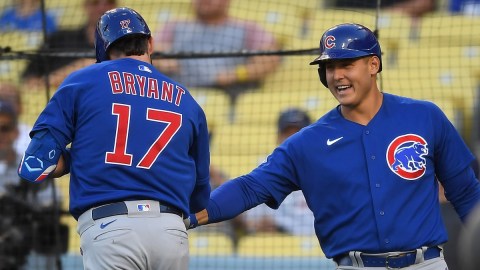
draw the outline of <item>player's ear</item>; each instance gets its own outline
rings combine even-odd
[[[369,64],[369,66],[371,74],[377,74],[379,72],[380,68],[380,60],[377,56],[373,55],[375,56],[370,57]]]

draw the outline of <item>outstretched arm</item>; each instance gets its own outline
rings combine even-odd
[[[242,176],[235,179],[228,181],[220,186],[212,192],[207,208],[195,214],[196,221],[198,221],[198,225],[202,225],[210,223],[215,223],[234,218],[235,217],[245,211],[258,205],[266,202],[272,197],[266,188],[258,183],[252,178],[248,176]]]

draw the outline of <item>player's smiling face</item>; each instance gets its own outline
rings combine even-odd
[[[327,62],[325,66],[326,70],[326,77],[329,89],[342,106],[351,107],[355,107],[359,105],[372,90],[376,84],[375,77],[374,75],[378,72],[379,62],[377,57],[362,57],[364,58],[334,60]]]

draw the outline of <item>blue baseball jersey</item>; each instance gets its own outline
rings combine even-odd
[[[124,58],[95,64],[75,72],[66,78],[38,118],[31,132],[48,129],[62,147],[71,143],[70,202],[70,212],[76,218],[91,207],[117,201],[147,199],[155,200],[178,207],[186,214],[190,212],[190,197],[201,196],[205,199],[196,200],[195,209],[200,210],[206,206],[210,190],[209,181],[209,145],[207,124],[204,112],[185,87],[160,73],[150,64],[130,58]]]
[[[468,168],[474,158],[453,126],[439,108],[431,102],[420,101],[384,93],[383,104],[373,119],[365,126],[349,121],[342,116],[339,107],[333,109],[313,124],[296,133],[275,149],[265,162],[248,174],[228,182],[212,192],[211,201],[208,208],[209,222],[216,222],[263,202],[276,209],[287,195],[296,190],[302,190],[315,219],[315,230],[325,255],[331,258],[349,251],[359,251],[376,253],[411,250],[424,246],[432,246],[444,243],[447,237],[440,213],[437,178],[442,182],[454,203],[463,200],[470,209],[480,199],[480,188],[473,174],[459,180],[457,176]],[[227,198],[234,205],[226,209],[217,205],[226,205]],[[236,193],[242,193],[241,198],[229,196]]]

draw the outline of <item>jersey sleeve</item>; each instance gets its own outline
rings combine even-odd
[[[292,192],[299,189],[297,182],[296,163],[292,161],[296,159],[295,141],[297,136],[292,136],[274,150],[271,155],[268,156],[266,160],[250,173],[251,178],[266,190],[268,191],[268,199],[264,202],[271,208],[277,209],[286,197]]]
[[[446,198],[451,202],[462,221],[465,222],[470,213],[472,212],[476,205],[480,203],[480,182],[476,179],[472,168],[468,167],[457,175],[451,178],[444,180],[442,184],[444,188]]]
[[[248,174],[238,177],[223,184],[212,192],[207,209],[210,224],[230,219],[245,211],[264,203],[271,208],[277,209],[286,197],[293,191],[298,190],[298,186],[295,183],[296,177],[295,168],[292,159],[295,152],[290,141],[293,135],[281,145],[274,150],[261,165]]]
[[[433,122],[438,123],[435,144],[435,167],[436,175],[444,188],[446,197],[452,204],[455,208],[460,218],[464,221],[473,208],[480,200],[480,185],[474,174],[470,164],[475,158],[453,125],[439,108],[435,106]]]
[[[60,146],[64,148],[72,141],[74,126],[74,96],[73,98],[75,84],[71,83],[71,77],[67,77],[49,101],[44,109],[40,114],[30,134],[33,138],[34,133],[40,130],[48,130],[56,140]]]
[[[270,195],[268,191],[254,179],[249,175],[245,175],[226,182],[215,189],[212,193],[207,207],[208,217],[208,223],[215,223],[230,219],[235,217],[243,212],[263,203],[267,201]]]
[[[475,159],[473,155],[456,129],[439,107],[433,105],[432,122],[436,123],[437,131],[435,134],[435,154],[434,152],[435,160],[435,172],[440,181],[451,178],[458,174],[466,168],[470,166],[471,162]]]

